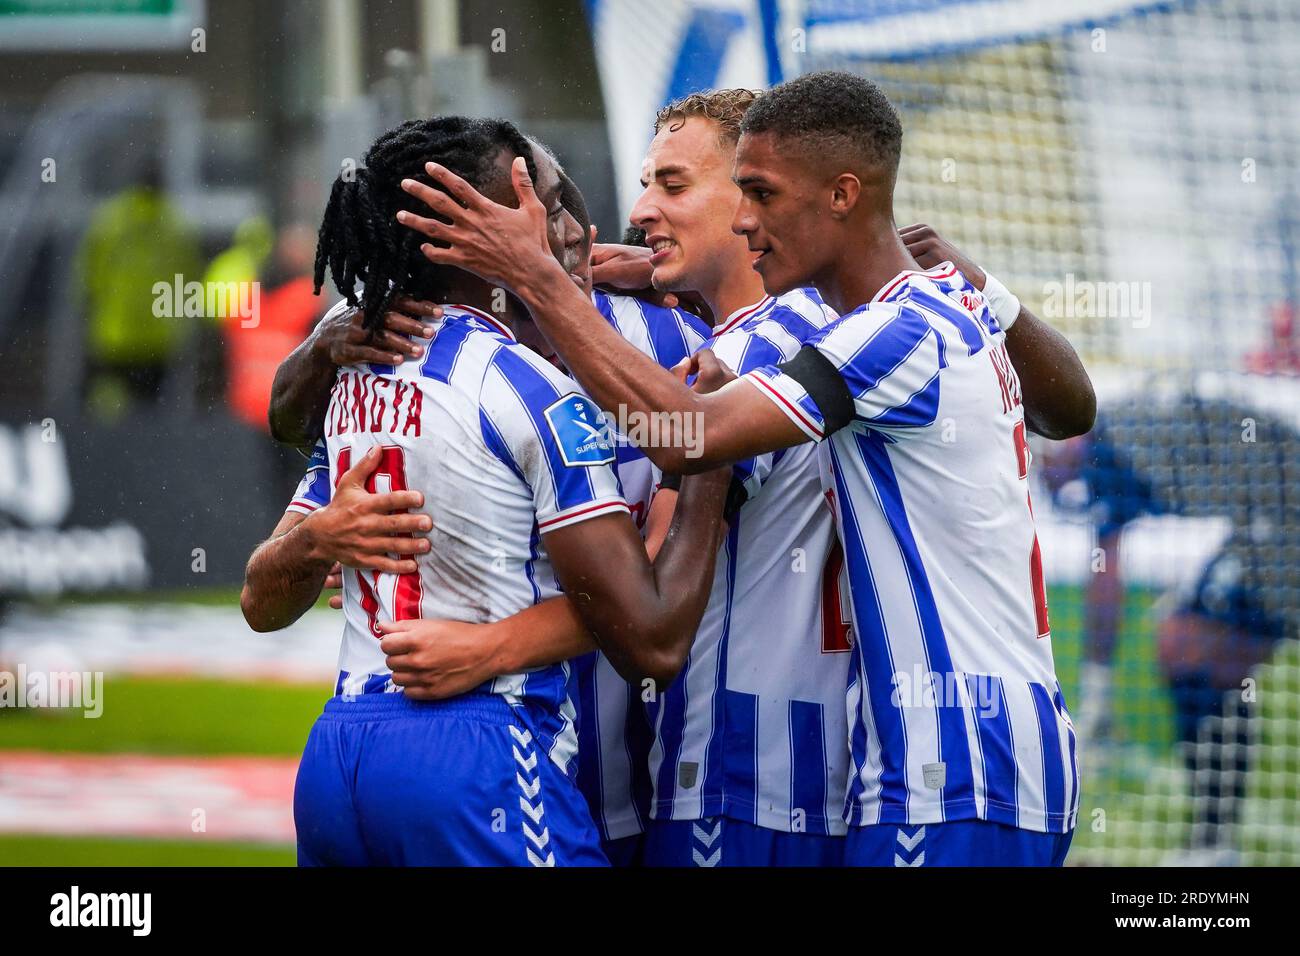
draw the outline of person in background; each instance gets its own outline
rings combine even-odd
[[[1239,865],[1238,827],[1247,793],[1247,779],[1259,729],[1254,717],[1254,696],[1246,691],[1246,680],[1258,666],[1272,657],[1279,640],[1295,636],[1284,617],[1271,607],[1261,586],[1269,571],[1268,547],[1252,540],[1248,530],[1235,532],[1206,566],[1192,591],[1180,593],[1172,611],[1160,619],[1157,634],[1157,655],[1174,703],[1177,738],[1191,783],[1192,821],[1184,852],[1176,860],[1185,865]]]
[[[264,289],[260,292],[258,313],[250,323],[236,315],[227,316],[223,321],[227,355],[227,396],[230,409],[236,417],[263,432],[269,432],[267,414],[272,382],[278,365],[308,333],[323,314],[322,301],[312,293],[312,274],[316,233],[304,224],[293,224],[282,230],[276,238],[275,256]]]
[[[1256,667],[1273,656],[1277,642],[1295,633],[1269,593],[1270,579],[1276,589],[1284,559],[1277,552],[1284,533],[1271,541],[1239,523],[1191,584],[1172,591],[1157,604],[1156,657],[1173,705],[1175,738],[1188,779],[1192,804],[1191,823],[1183,851],[1171,860],[1184,865],[1236,865],[1239,847],[1236,833],[1246,795],[1253,737],[1258,732],[1244,684]],[[1085,595],[1085,659],[1081,666],[1078,727],[1081,743],[1100,754],[1112,739],[1113,674],[1127,597],[1121,542],[1125,528],[1142,516],[1178,513],[1195,497],[1186,490],[1176,494],[1152,481],[1149,468],[1135,460],[1134,433],[1177,441],[1187,433],[1212,434],[1216,422],[1239,420],[1236,411],[1215,413],[1215,407],[1189,398],[1174,404],[1182,421],[1142,403],[1104,411],[1091,435],[1047,448],[1045,476],[1054,492],[1080,477],[1087,488],[1087,508],[1097,528],[1097,550]],[[1144,452],[1160,439],[1144,437]]]
[[[1263,347],[1247,354],[1244,363],[1247,371],[1263,375],[1300,375],[1300,337],[1296,330],[1296,309],[1293,303],[1283,302],[1274,307],[1271,314],[1269,342]]]
[[[210,410],[217,405],[223,392],[227,390],[233,356],[218,346],[218,337],[224,337],[227,348],[232,341],[231,332],[256,331],[261,316],[245,313],[260,312],[260,288],[257,297],[252,293],[263,277],[276,240],[272,225],[261,215],[250,217],[239,224],[234,233],[232,244],[213,258],[203,277],[206,297],[204,314],[209,321],[202,325],[198,350],[199,362],[197,393],[200,407]]]
[[[1075,438],[1048,453],[1047,477],[1051,484],[1053,464],[1064,469],[1062,477],[1076,469],[1088,489],[1089,512],[1096,525],[1098,555],[1088,579],[1084,599],[1085,658],[1081,664],[1078,727],[1083,742],[1104,742],[1110,738],[1112,681],[1112,666],[1126,607],[1121,545],[1124,528],[1142,515],[1159,515],[1165,511],[1147,480],[1135,472],[1111,438],[1104,414],[1091,435]]]
[[[182,317],[155,314],[155,283],[173,281],[174,276],[196,277],[201,262],[197,235],[162,188],[159,166],[151,162],[142,172],[138,182],[107,200],[95,211],[78,250],[76,276],[87,319],[87,360],[82,389],[88,409],[102,419],[119,419],[133,403],[156,404],[170,365],[181,346],[185,330]]]
[[[269,436],[268,414],[272,385],[278,366],[314,328],[324,312],[322,300],[314,294],[312,277],[316,238],[315,229],[297,222],[282,229],[277,235],[274,256],[258,298],[257,313],[251,319],[229,314],[223,321],[226,362],[226,394],[229,411],[238,419]],[[301,458],[270,442],[265,445],[272,462],[270,472],[281,486],[293,487],[303,470]]]

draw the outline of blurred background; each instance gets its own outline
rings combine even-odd
[[[901,109],[906,131],[897,221],[928,223],[1004,281],[1030,308],[1068,334],[1092,370],[1101,403],[1098,427],[1083,440],[1035,444],[1034,492],[1058,670],[1080,734],[1085,787],[1071,864],[1300,864],[1300,258],[1300,7],[1291,0],[1056,0],[547,0],[546,4],[476,0],[0,0],[0,320],[0,863],[292,864],[291,784],[305,734],[332,687],[339,624],[323,606],[278,635],[253,635],[237,610],[244,560],[282,514],[305,461],[269,441],[264,415],[273,370],[337,297],[310,293],[315,232],[330,184],[381,131],[408,117],[446,112],[508,116],[552,146],[584,192],[603,236],[621,235],[658,105],[698,88],[769,85],[816,68],[848,68],[876,79]]]

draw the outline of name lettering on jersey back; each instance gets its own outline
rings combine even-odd
[[[1021,385],[1004,343],[1000,343],[989,352],[994,369],[998,379],[1003,407],[1003,413],[1009,412],[1016,407],[1022,405]]]
[[[326,434],[330,436],[364,432],[420,437],[423,393],[417,385],[398,379],[347,370],[339,375],[332,390],[330,410],[326,424]]]

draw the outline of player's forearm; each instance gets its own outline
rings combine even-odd
[[[322,345],[318,334],[314,332],[279,365],[274,379],[268,412],[268,418],[271,434],[280,443],[302,448],[311,446],[321,436],[337,369]]]
[[[491,656],[490,671],[496,676],[554,664],[597,650],[598,646],[573,603],[567,597],[559,596],[529,607],[503,620],[490,625],[491,635],[488,652]]]
[[[560,266],[552,260],[536,270],[537,276],[532,282],[518,284],[517,293],[573,375],[593,399],[606,411],[632,421],[631,415],[661,423],[658,443],[640,446],[648,458],[664,471],[680,474],[687,469],[685,423],[700,420],[694,417],[703,409],[700,396],[628,342],[604,320],[580,289],[564,274]]]
[[[653,563],[667,538],[675,511],[678,493],[675,488],[660,488],[654,493],[643,531],[648,556]]]
[[[668,532],[652,563],[654,597],[642,610],[642,625],[635,629],[637,644],[630,653],[622,648],[611,650],[604,641],[602,647],[620,674],[633,683],[652,678],[661,689],[671,685],[684,664],[711,593],[717,554],[727,529],[722,516],[731,470],[719,469],[706,474],[683,479]]]
[[[267,632],[286,627],[300,618],[317,601],[333,561],[318,554],[300,522],[260,544],[250,558],[241,595],[241,609],[248,624],[254,631]]]
[[[1077,353],[1066,337],[1022,306],[1019,317],[1006,334],[1007,350],[1021,383],[1026,423],[1031,430],[1047,438],[1059,440],[1083,434],[1091,430],[1096,418],[1096,398],[1090,378]]]

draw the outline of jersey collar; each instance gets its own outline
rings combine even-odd
[[[929,270],[921,271],[905,270],[897,274],[890,282],[886,283],[871,301],[876,302],[883,302],[899,292],[907,280],[913,277],[922,276],[932,279],[940,279],[949,278],[957,272],[956,268],[950,261],[945,261]]]
[[[511,329],[498,319],[483,311],[466,305],[449,303],[447,306],[467,313],[489,327],[491,329],[505,336],[513,342],[518,342]]]
[[[743,321],[755,315],[775,301],[772,296],[765,296],[759,302],[733,312],[723,323],[715,328],[711,336],[715,338],[738,327]]]

